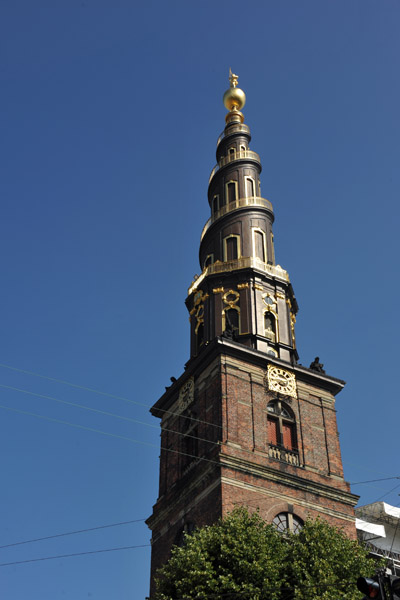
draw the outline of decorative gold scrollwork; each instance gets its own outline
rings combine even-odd
[[[225,304],[231,308],[237,308],[236,304],[239,301],[240,295],[237,291],[230,289],[223,296],[223,300]]]
[[[290,323],[292,338],[293,347],[296,348],[296,344],[295,331],[296,315],[295,317],[294,313],[290,312]]]
[[[198,290],[194,297],[194,305],[191,311],[190,310],[190,315],[194,315],[196,319],[195,334],[198,335],[198,330],[201,324],[204,324],[204,301],[210,296],[202,291],[204,290]]]

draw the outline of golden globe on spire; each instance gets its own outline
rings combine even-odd
[[[231,67],[229,73],[230,88],[224,93],[223,100],[224,104],[226,108],[229,112],[226,116],[226,122],[239,122],[243,123],[244,117],[240,110],[245,104],[246,98],[245,93],[241,89],[237,87],[238,81],[238,76],[232,73]]]

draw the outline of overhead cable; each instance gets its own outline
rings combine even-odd
[[[95,527],[78,530],[71,531],[63,533],[37,538],[16,542],[3,545],[0,546],[0,549],[3,549],[15,546],[31,543],[62,537],[67,536],[89,532],[109,528],[141,522],[145,522],[145,519],[137,519],[133,520],[115,523],[103,525]]]

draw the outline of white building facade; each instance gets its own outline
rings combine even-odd
[[[400,575],[400,508],[392,506],[383,502],[376,502],[371,504],[359,507],[355,509],[356,517],[356,525],[358,537],[366,546],[373,556],[384,557],[387,561],[387,565],[392,571],[393,575]]]

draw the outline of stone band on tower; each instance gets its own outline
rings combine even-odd
[[[237,76],[230,74],[231,87],[223,97],[227,109],[226,126],[217,143],[217,164],[211,172],[207,194],[212,214],[202,232],[200,246],[201,275],[191,284],[186,301],[191,324],[191,354],[184,372],[166,391],[151,409],[152,414],[161,419],[161,442],[159,496],[147,523],[152,531],[152,594],[155,572],[168,558],[172,545],[182,543],[185,533],[196,527],[212,523],[239,504],[259,510],[261,516],[280,530],[300,528],[306,516],[320,516],[355,537],[354,507],[358,500],[344,479],[336,421],[335,396],[344,387],[344,382],[328,375],[322,369],[302,367],[297,362],[294,327],[298,307],[287,272],[275,263],[272,228],[274,218],[271,202],[261,197],[260,184],[261,163],[258,155],[249,149],[250,132],[240,111],[245,101],[244,92],[237,87]]]

